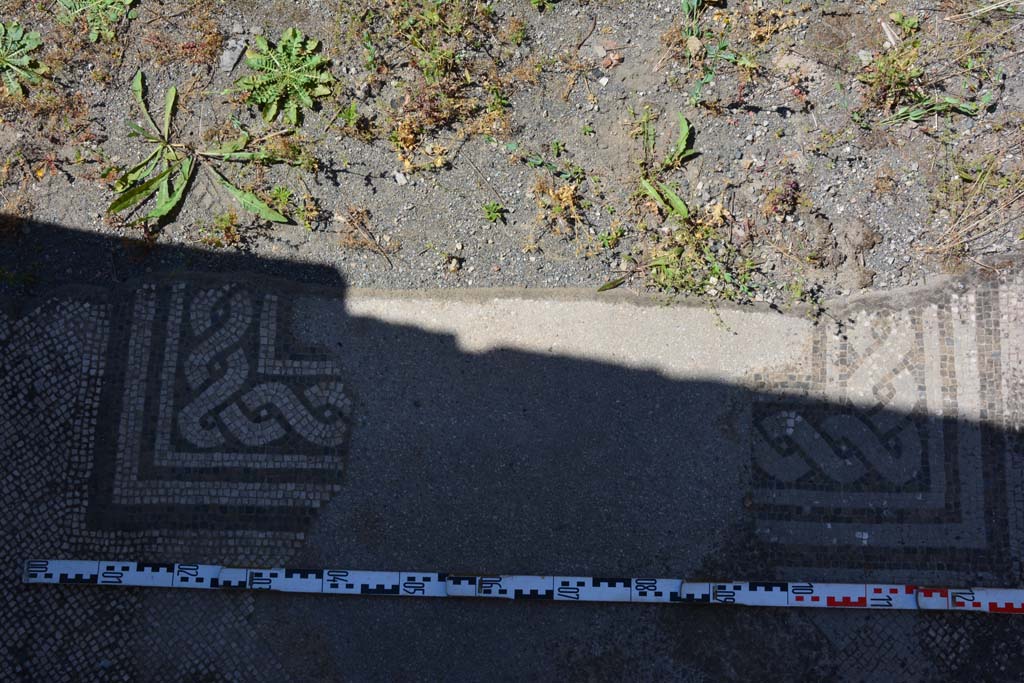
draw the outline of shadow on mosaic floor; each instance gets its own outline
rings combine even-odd
[[[345,284],[334,269],[249,255],[115,239],[49,225],[29,224],[0,248],[0,443],[5,444],[5,498],[19,527],[4,531],[4,553],[11,568],[28,556],[122,557],[261,565],[280,563],[535,573],[695,576],[821,580],[947,580],[1018,585],[1014,453],[1021,453],[1019,430],[1005,428],[1020,406],[998,363],[1020,351],[1018,333],[1005,329],[1006,283],[980,283],[963,302],[940,292],[901,311],[884,311],[844,339],[816,331],[805,368],[763,371],[748,386],[672,381],[659,374],[579,359],[501,349],[479,354],[463,353],[450,336],[345,313]],[[351,637],[379,651],[388,640],[372,630]],[[562,665],[586,669],[576,648],[565,646]],[[814,396],[855,394],[859,387],[871,401],[821,400]],[[537,637],[524,622],[508,626],[528,641]],[[464,615],[456,621],[470,632],[480,625]],[[398,618],[405,607],[377,606]],[[509,671],[529,672],[523,661]]]

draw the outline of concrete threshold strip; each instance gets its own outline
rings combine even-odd
[[[465,597],[592,602],[663,603],[784,607],[851,608],[914,610],[939,610],[1012,614],[1024,614],[1024,589],[923,587],[903,584],[865,584],[751,581],[697,582],[666,578],[609,578],[603,577],[504,575],[486,576],[421,572],[364,571],[337,569],[250,569],[201,564],[142,563],[123,561],[27,560],[22,581],[33,584],[80,584],[197,589],[240,589],[348,595],[426,597]]]

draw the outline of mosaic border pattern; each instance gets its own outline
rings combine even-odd
[[[754,377],[755,388],[765,393],[752,408],[753,427],[750,508],[756,549],[775,567],[860,567],[866,570],[919,569],[982,573],[993,579],[1019,581],[1012,559],[1008,484],[1021,423],[1020,398],[1024,326],[1012,324],[1020,319],[1022,277],[980,284],[977,289],[935,297],[904,309],[866,311],[853,308],[846,316],[854,322],[842,335],[822,325],[815,331],[807,367],[762,373]]]

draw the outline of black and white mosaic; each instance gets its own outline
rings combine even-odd
[[[349,405],[334,362],[314,353],[302,354],[298,345],[282,340],[282,302],[277,294],[260,292],[240,285],[179,281],[162,284],[144,284],[134,292],[124,374],[111,384],[122,400],[109,491],[91,501],[91,519],[101,526],[115,529],[138,525],[188,527],[189,508],[202,508],[204,527],[299,531],[308,514],[295,515],[296,510],[315,508],[337,490]],[[279,348],[289,348],[288,356],[279,355]]]
[[[1011,515],[1006,488],[1019,478],[1020,387],[1024,377],[1024,331],[1021,278],[985,282],[976,289],[937,296],[898,310],[855,308],[839,314],[853,321],[840,335],[822,325],[815,332],[807,363],[799,368],[765,373],[754,378],[760,392],[753,407],[755,433],[751,443],[753,467],[751,503],[757,541],[775,566],[896,570],[973,572],[992,581],[1019,582],[1011,556]]]
[[[749,637],[763,638],[775,621],[829,634],[818,663],[837,678],[954,676],[989,665],[1009,679],[1021,668],[1021,630],[1006,616],[920,612],[918,607],[1005,612],[1024,610],[1024,600],[991,593],[992,585],[1020,589],[1024,536],[1024,467],[1020,427],[1024,422],[1024,278],[1018,275],[931,291],[912,299],[881,300],[833,313],[849,323],[840,334],[818,326],[801,364],[759,374],[751,397],[750,491],[736,518],[747,525],[713,571],[683,580],[389,572],[283,569],[294,562],[318,565],[306,537],[318,508],[340,492],[352,424],[345,375],[333,350],[308,342],[292,312],[304,297],[330,298],[333,294],[255,278],[173,275],[102,288],[65,288],[0,310],[0,442],[4,451],[5,524],[0,527],[4,556],[0,671],[3,680],[287,680],[289,662],[259,641],[255,591],[109,590],[79,584],[110,583],[127,567],[152,585],[207,586],[354,595],[467,596],[559,601],[622,600],[669,603],[873,607],[890,611],[878,619],[852,609],[758,610],[757,622],[740,610],[663,610],[705,623],[724,613],[735,637],[737,623],[750,625]],[[32,558],[114,558],[48,586],[23,585],[21,561]],[[368,525],[366,544],[381,543],[387,526]],[[704,584],[694,579],[731,576],[746,580]],[[921,589],[922,582],[982,589]],[[694,633],[687,620],[680,641]]]
[[[0,435],[4,456],[5,523],[0,530],[4,557],[47,554],[138,553],[154,561],[191,552],[228,562],[282,562],[300,548],[315,510],[339,489],[349,428],[349,403],[338,369],[324,349],[308,347],[292,336],[291,291],[285,283],[174,276],[127,284],[123,289],[69,288],[0,315]],[[172,609],[160,606],[167,598],[32,592],[17,588],[17,571],[7,563],[0,571],[4,580],[1,679],[48,680],[193,680],[282,680],[278,664],[254,643],[251,622],[252,600],[176,601]],[[188,656],[161,657],[175,641],[188,651]]]
[[[292,336],[291,300],[285,287],[261,288],[254,282],[178,277],[141,282],[120,291],[68,295],[40,303],[26,315],[0,327],[4,371],[0,377],[0,393],[9,407],[0,423],[0,437],[32,468],[38,458],[54,462],[54,478],[65,490],[62,515],[70,541],[79,552],[115,551],[159,558],[189,551],[233,561],[275,561],[284,547],[298,547],[316,509],[337,491],[343,472],[350,406],[337,365],[323,349],[308,348]]]

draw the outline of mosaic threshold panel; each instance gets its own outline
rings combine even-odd
[[[199,554],[226,562],[256,565],[281,562],[302,545],[316,509],[339,491],[351,412],[340,370],[327,349],[310,347],[293,334],[292,304],[306,291],[275,283],[207,277],[153,278],[119,292],[78,290],[46,300],[18,319],[0,318],[0,394],[14,407],[0,423],[0,436],[29,463],[46,462],[61,469],[68,495],[59,515],[67,547],[80,557],[110,556],[173,559]],[[751,474],[748,514],[754,541],[743,553],[764,558],[754,577],[801,576],[794,568],[873,570],[884,580],[935,581],[913,573],[930,568],[994,585],[1020,586],[1022,476],[1020,427],[1024,422],[1024,283],[1018,275],[969,287],[949,287],[890,308],[880,304],[834,312],[845,324],[840,335],[833,324],[816,326],[804,363],[756,375],[752,386]],[[56,554],[42,547],[19,549],[20,558]]]
[[[898,309],[852,307],[837,313],[837,319],[847,323],[837,335],[835,325],[816,327],[807,362],[799,367],[757,374],[753,416],[751,509],[758,548],[777,567],[842,567],[889,570],[935,567],[949,571],[972,572],[991,581],[1019,582],[1021,508],[1020,503],[1024,385],[1024,282],[1019,275],[969,288],[951,287]]]

